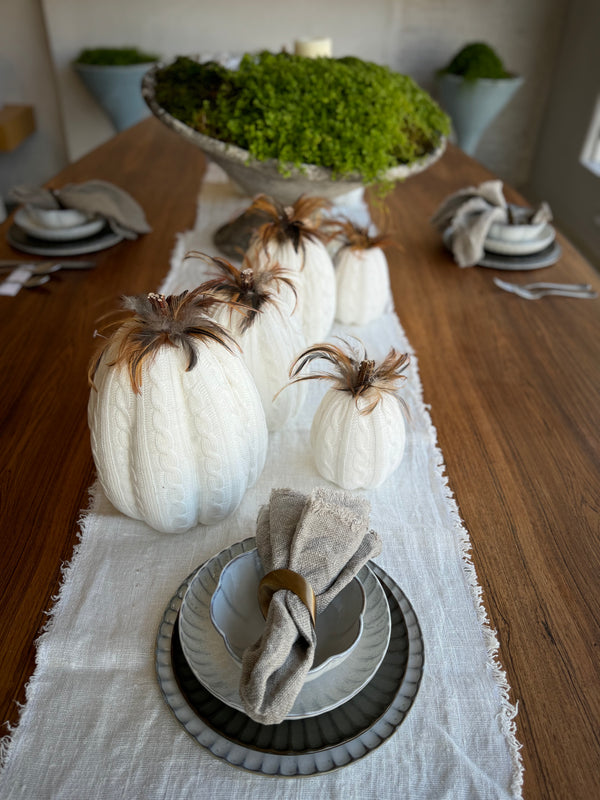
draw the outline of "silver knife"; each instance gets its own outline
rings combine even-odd
[[[59,269],[66,270],[91,269],[95,266],[95,261],[71,261],[59,259],[52,260],[48,259],[44,261],[28,260],[19,259],[21,260],[0,260],[0,272],[8,272],[18,267],[23,266],[30,267],[33,274],[43,274],[53,272]]]

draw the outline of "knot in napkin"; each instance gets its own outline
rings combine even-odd
[[[431,219],[432,224],[441,232],[451,228],[451,248],[455,259],[460,267],[474,266],[483,255],[485,240],[493,222],[508,222],[507,204],[502,189],[503,185],[500,180],[485,182],[476,187],[466,187],[449,196],[442,204]]]
[[[503,194],[503,183],[499,180],[485,182],[476,187],[468,187],[460,190],[446,198],[431,219],[432,224],[441,232],[450,231],[452,252],[457,263],[461,267],[474,266],[484,255],[484,244],[493,222],[507,223],[509,219],[509,209]],[[542,203],[531,219],[532,223],[551,221],[552,216],[548,203]]]
[[[322,612],[336,595],[349,583],[368,560],[381,552],[381,542],[378,534],[368,528],[370,506],[366,499],[323,486],[307,496],[288,489],[272,490],[269,504],[260,509],[257,521],[256,546],[266,573],[276,569],[289,569],[300,574],[309,582],[316,596],[317,615]],[[246,650],[243,657],[240,693],[247,715],[264,724],[278,724],[288,715],[312,665],[315,653],[316,637],[309,611],[302,601],[291,591],[283,589],[275,592],[271,600],[263,633],[258,641]]]
[[[143,210],[134,198],[118,186],[103,180],[96,179],[79,184],[69,184],[55,190],[38,187],[19,186],[14,188],[11,193],[18,202],[27,203],[42,209],[70,208],[94,216],[104,217],[114,231],[125,238],[134,239],[140,234],[151,232]]]

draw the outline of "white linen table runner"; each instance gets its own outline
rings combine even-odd
[[[234,514],[220,523],[175,536],[164,535],[115,511],[97,485],[92,488],[90,508],[82,515],[80,540],[70,565],[65,567],[59,596],[37,647],[37,664],[18,725],[2,742],[3,768],[0,778],[0,798],[20,798],[181,800],[185,798],[299,800],[338,798],[434,800],[486,800],[521,797],[522,766],[505,675],[497,661],[497,639],[488,626],[469,552],[469,539],[444,477],[443,460],[421,391],[417,359],[413,353],[402,392],[411,412],[405,456],[398,470],[379,488],[366,493],[371,503],[371,525],[383,539],[383,553],[375,560],[401,587],[414,608],[422,629],[425,654],[424,676],[413,707],[394,736],[359,762],[327,775],[304,778],[269,778],[235,769],[206,752],[184,731],[162,699],[154,669],[155,638],[165,607],[185,577],[197,566],[230,544],[254,535],[258,508],[268,500],[272,488],[288,486],[305,493],[324,482],[312,464],[309,442],[310,422],[327,385],[312,380],[303,413],[287,429],[271,434],[265,471]],[[249,204],[212,166],[200,192],[196,230],[179,235],[169,274],[160,290],[168,294],[198,285],[202,262],[184,257],[189,249],[215,254],[212,232]],[[371,358],[382,359],[392,345],[401,352],[411,351],[397,316],[391,313],[363,328],[336,327],[332,334],[350,333],[363,339]]]

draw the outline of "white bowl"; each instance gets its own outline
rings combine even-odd
[[[53,229],[69,228],[79,226],[84,224],[90,220],[90,215],[74,209],[45,209],[30,205],[26,205],[25,208],[28,216],[35,225]]]
[[[533,209],[511,205],[511,209],[515,223],[502,223],[496,222],[492,224],[488,233],[489,237],[500,241],[511,242],[523,242],[530,241],[537,238],[547,224],[547,222],[531,223],[527,221]]]
[[[265,622],[259,607],[257,595],[259,583],[264,574],[264,569],[256,549],[233,558],[224,568],[211,600],[210,613],[213,625],[222,637],[227,648],[233,659],[241,666],[244,651],[258,640],[264,630]],[[310,681],[341,663],[355,648],[362,634],[365,593],[360,581],[355,577],[331,602],[325,610],[317,616],[315,628],[317,641],[314,662],[305,680]]]

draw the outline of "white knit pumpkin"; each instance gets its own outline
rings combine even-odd
[[[382,316],[390,302],[391,295],[389,273],[386,256],[380,248],[374,247],[363,249],[355,249],[349,246],[344,246],[338,252],[335,258],[337,291],[336,318],[342,324],[364,325]]]
[[[292,243],[276,244],[268,243],[266,250],[259,248],[250,252],[261,264],[280,263],[285,269],[295,272],[297,277],[298,310],[306,343],[315,343],[325,338],[331,330],[335,315],[336,293],[336,281],[333,263],[324,243],[307,240],[299,251],[295,251]]]
[[[316,467],[323,477],[348,490],[373,488],[380,485],[399,465],[403,457],[406,438],[404,416],[397,398],[391,395],[383,396],[374,409],[369,414],[361,414],[360,410],[368,402],[368,398],[355,399],[352,395],[332,388],[327,391],[321,402],[313,419],[310,436],[311,447]]]
[[[227,301],[235,299],[240,306],[231,308],[220,302],[211,312],[215,320],[228,329],[241,348],[243,359],[255,381],[263,406],[269,431],[280,429],[299,413],[305,400],[306,390],[305,385],[298,385],[284,392],[279,392],[287,383],[289,366],[306,345],[297,315],[292,304],[294,284],[280,268],[272,267],[263,271],[252,268],[248,257],[244,261],[244,269],[239,270],[224,259],[210,259],[224,277],[203,284]]]
[[[310,344],[322,340],[330,332],[335,316],[336,292],[335,271],[331,257],[320,233],[318,224],[309,220],[309,216],[327,204],[321,199],[301,197],[292,207],[285,207],[262,197],[252,205],[272,215],[272,222],[265,225],[250,245],[248,253],[250,260],[260,266],[277,263],[286,270],[296,273],[297,305],[306,342]]]
[[[118,510],[131,517],[143,520],[158,531],[173,533],[185,531],[198,523],[211,524],[227,516],[238,506],[246,490],[260,476],[266,456],[267,433],[263,410],[254,382],[239,354],[229,351],[220,341],[204,338],[188,341],[198,362],[190,369],[190,351],[179,344],[161,344],[141,368],[141,385],[139,395],[132,386],[128,366],[125,362],[112,365],[118,354],[117,343],[110,342],[96,369],[88,407],[88,416],[93,454],[100,481],[109,499]]]
[[[403,408],[403,403],[396,394],[396,384],[406,376],[400,374],[410,361],[407,355],[400,355],[392,349],[386,358],[378,365],[355,347],[342,340],[342,347],[326,343],[309,348],[301,354],[292,366],[292,382],[309,379],[325,379],[334,381],[334,386],[323,396],[313,419],[310,435],[311,447],[316,467],[322,476],[348,490],[373,488],[381,484],[399,465],[403,457],[406,435]],[[329,370],[300,377],[302,369],[314,359],[323,359],[330,363]]]

